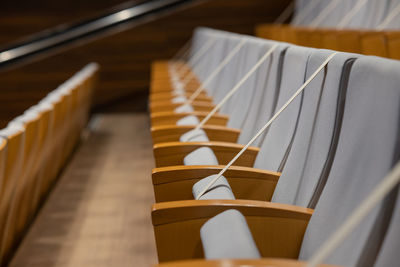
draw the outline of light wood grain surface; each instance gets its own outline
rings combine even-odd
[[[151,178],[151,171],[153,167],[152,148],[149,127],[148,114],[116,114],[114,115],[99,115],[92,120],[92,129],[89,136],[83,141],[46,202],[15,255],[10,266],[16,267],[25,266],[72,266],[76,267],[103,266],[150,266],[157,262],[152,226],[150,216],[150,207],[154,200]]]

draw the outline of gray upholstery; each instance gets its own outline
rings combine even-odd
[[[319,27],[335,27],[340,23],[344,16],[346,16],[349,11],[353,8],[356,3],[356,1],[346,0],[341,0],[341,2],[322,20],[318,26]]]
[[[176,107],[174,111],[177,113],[193,112],[194,111],[193,107],[189,104],[183,104],[181,105],[177,107]]]
[[[210,188],[207,192],[200,197],[200,199],[235,199],[229,184],[225,177],[221,176]],[[192,189],[192,192],[195,199],[197,199],[197,198],[201,192],[209,182],[217,176],[218,175],[211,175],[207,177],[206,177],[195,183]]]
[[[357,13],[348,24],[348,27],[353,28],[367,28],[372,29],[376,28],[379,24],[385,17],[388,6],[389,1],[385,0],[381,1],[368,1]]]
[[[268,59],[248,78],[235,93],[225,104],[221,109],[221,112],[229,115],[228,127],[237,128],[242,128],[248,110],[252,102],[258,75],[265,75],[262,71],[262,66],[268,65]],[[247,42],[242,50],[245,57],[242,63],[238,67],[238,73],[236,74],[241,80],[246,75],[271,47],[274,43],[272,42],[259,40],[254,38],[246,37]],[[228,90],[231,90],[235,84]]]
[[[400,193],[397,188],[397,200],[395,204],[393,215],[389,225],[387,229],[387,232],[382,245],[375,264],[376,267],[397,266],[400,261],[400,252],[399,254],[400,248]]]
[[[254,91],[251,100],[251,104],[248,108],[245,119],[241,127],[242,130],[237,143],[246,144],[270,117],[274,109],[275,100],[279,92],[279,85],[282,72],[282,63],[287,46],[287,44],[281,43],[260,68],[256,75],[256,79]],[[259,146],[261,138],[259,138],[252,144],[255,146]]]
[[[369,0],[355,13],[346,26],[349,28],[365,28],[374,29],[384,19],[388,12],[392,9],[394,4],[397,0]],[[310,0],[306,1],[300,0],[296,0],[296,8],[294,18],[291,24],[298,25],[310,25],[333,0]],[[320,22],[317,26],[320,27],[335,27],[353,7],[359,3],[359,0],[334,0],[339,2]],[[312,5],[313,7],[310,11],[308,7]],[[301,18],[297,15],[302,13]],[[309,12],[304,13],[308,8]]]
[[[199,119],[195,116],[193,115],[189,115],[187,116],[186,116],[178,120],[176,124],[179,126],[190,125],[196,125],[200,123]]]
[[[255,167],[275,171],[278,169],[290,145],[290,143],[295,132],[296,124],[301,105],[302,98],[299,96],[288,106],[274,122],[267,131],[265,135],[260,137],[262,142],[259,153],[256,159]],[[282,106],[305,81],[306,67],[309,56],[314,49],[302,48],[304,47],[291,46],[286,52],[284,63],[282,80],[278,98],[276,108],[273,114],[282,107]],[[267,120],[261,124],[265,124]]]
[[[209,140],[207,136],[205,131],[201,129],[197,130],[194,130],[194,129],[187,132],[180,137],[180,142],[208,142]],[[191,135],[193,136],[189,138],[191,139],[188,139],[189,135]]]
[[[174,103],[184,103],[188,100],[187,99],[185,96],[181,95],[182,96],[177,96],[173,98],[171,102]]]
[[[399,30],[400,28],[400,14],[398,14],[398,15],[392,18],[384,27],[384,29],[394,29]],[[400,5],[400,0],[391,0],[385,17],[384,16],[383,21],[390,13],[392,11],[399,5]]]
[[[326,184],[306,231],[304,238],[300,255],[300,259],[308,259],[316,250],[343,222],[364,199],[369,195],[372,190],[391,169],[395,160],[395,150],[399,133],[400,87],[400,62],[373,57],[361,57],[355,62],[351,71],[347,93],[343,123],[335,158]],[[326,261],[326,263],[349,266],[357,266],[361,263],[365,264],[374,260],[377,253],[375,246],[371,246],[376,240],[370,237],[378,238],[381,227],[386,224],[384,213],[387,202],[383,202],[370,213],[362,222],[332,254]]]
[[[343,113],[343,107],[339,105],[345,96],[345,90],[347,86],[347,82],[345,78],[349,74],[350,67],[345,67],[353,61],[347,61],[358,56],[357,55],[345,53],[339,53],[328,64],[303,91],[303,104],[300,113],[298,127],[295,134],[290,152],[283,167],[282,174],[275,189],[272,201],[275,202],[303,206],[307,207],[319,183],[325,167],[329,167],[328,156],[334,156],[335,150],[334,129],[340,132],[340,118],[336,118],[338,113]],[[307,69],[307,77],[309,77],[332,52],[327,50],[318,50],[311,55]]]
[[[218,165],[218,161],[215,155],[212,150],[208,147],[202,147],[195,150],[188,154],[184,157],[184,165]]]
[[[205,256],[208,259],[235,258],[260,258],[260,254],[253,239],[249,228],[243,215],[239,211],[231,209],[221,213],[207,221],[201,228],[200,233]]]

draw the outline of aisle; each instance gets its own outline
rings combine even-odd
[[[149,266],[157,261],[154,240],[150,218],[150,208],[154,198],[151,183],[151,170],[153,164],[148,114],[117,114],[115,115],[98,115],[91,122],[92,131],[80,147],[67,167],[12,261],[11,266],[15,267],[30,266],[72,266],[76,267],[103,266]]]

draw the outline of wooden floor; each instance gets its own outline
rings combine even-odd
[[[80,146],[41,211],[11,263],[12,267],[33,266],[62,266],[87,267],[94,266],[98,267],[107,266],[150,266],[157,261],[152,227],[150,217],[150,207],[154,200],[151,181],[151,170],[153,163],[148,114],[117,114],[115,115],[97,115],[91,122],[91,131],[88,137]]]

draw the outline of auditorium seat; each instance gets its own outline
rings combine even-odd
[[[205,221],[206,213],[211,217],[227,209],[237,209],[245,216],[262,257],[293,257],[299,250],[302,242],[300,258],[307,259],[321,244],[368,194],[390,169],[398,159],[393,153],[398,134],[398,101],[399,97],[398,82],[398,62],[371,57],[361,57],[355,61],[350,74],[344,111],[343,122],[336,154],[325,186],[308,227],[303,241],[303,234],[312,210],[280,204],[254,201],[234,200],[214,200],[180,201],[155,204],[152,213],[160,261],[165,261],[201,257],[202,250],[198,248],[198,235],[200,227]],[[327,262],[342,265],[353,265],[357,262],[366,262],[377,255],[377,247],[364,247],[367,237],[376,235],[378,239],[382,233],[376,231],[384,221],[378,220],[380,214],[385,214],[386,206],[391,204],[385,202],[373,212]],[[296,209],[298,227],[281,221],[277,229],[274,225],[278,219],[259,217],[260,209],[268,210],[273,207]],[[184,240],[185,248],[175,242],[164,240],[164,231],[169,231],[169,235],[173,235]],[[265,240],[279,240],[273,245]],[[164,247],[168,242],[169,248],[167,254]],[[282,250],[277,247],[284,243]],[[278,228],[282,230],[280,234],[276,232]],[[336,216],[331,216],[334,209]],[[288,217],[282,215],[281,220]],[[170,248],[176,246],[174,252]],[[285,237],[291,240],[284,241]],[[288,232],[296,230],[300,232]],[[269,231],[275,229],[274,233]]]
[[[31,222],[44,196],[48,191],[79,140],[81,133],[87,121],[92,88],[94,84],[98,67],[96,64],[89,64],[65,83],[50,93],[36,105],[31,107],[22,114],[11,121],[6,128],[0,130],[0,135],[2,139],[2,188],[0,228],[0,261],[9,258],[16,245],[19,241],[27,227]]]
[[[2,183],[1,212],[0,233],[1,251],[0,257],[3,258],[5,253],[3,248],[5,245],[6,228],[9,223],[10,218],[9,216],[10,212],[13,212],[12,207],[14,200],[15,191],[17,190],[18,182],[22,174],[22,170],[24,159],[24,144],[25,136],[24,127],[18,124],[9,125],[0,131],[0,136],[7,140],[4,175]]]

